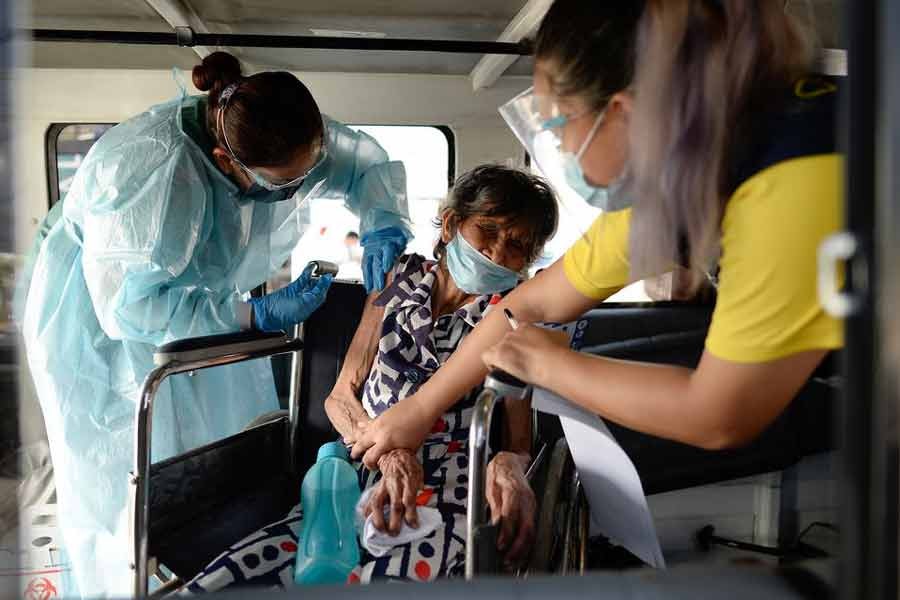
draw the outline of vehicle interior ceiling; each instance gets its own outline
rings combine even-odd
[[[455,175],[488,161],[525,166],[524,151],[499,116],[496,108],[530,85],[531,57],[510,57],[500,65],[477,53],[257,48],[226,47],[250,70],[286,69],[295,72],[308,85],[324,113],[352,124],[448,126],[453,133]],[[303,0],[32,0],[29,13],[18,18],[24,28],[151,32],[171,32],[174,26],[189,26],[197,33],[271,34],[350,37],[368,39],[396,38],[517,42],[533,34],[550,1],[513,0]],[[15,196],[28,199],[16,216],[17,239],[23,254],[48,208],[46,133],[51,125],[61,123],[116,123],[178,93],[171,67],[181,69],[189,93],[196,93],[190,82],[190,69],[215,48],[22,41],[20,52],[27,67],[20,70],[16,92],[24,110],[15,133],[15,151],[30,158],[22,163]],[[693,534],[711,523],[719,535],[772,545],[778,540],[778,503],[782,493],[781,474],[776,473],[652,496],[649,500],[663,548],[671,563],[697,560]],[[835,523],[837,501],[834,457],[823,455],[797,465],[796,497],[801,528],[813,522]],[[839,0],[786,0],[785,9],[805,22],[811,20],[820,45],[839,50],[838,16],[841,8]],[[21,379],[22,446],[39,443],[45,436],[38,406],[28,376]],[[818,539],[813,531],[808,541],[834,551],[837,542],[825,530]],[[715,557],[732,561],[736,550]]]

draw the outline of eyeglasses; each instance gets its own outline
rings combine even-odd
[[[224,89],[220,95],[217,116],[217,128],[221,134],[226,150],[233,161],[251,178],[252,182],[264,191],[270,192],[283,191],[291,191],[284,197],[288,197],[301,187],[310,174],[325,162],[327,155],[327,150],[324,140],[326,139],[325,126],[323,122],[323,140],[316,163],[302,175],[289,181],[283,182],[272,182],[243,163],[232,150],[224,126],[224,117],[226,108],[231,98],[238,87],[240,83],[232,83]]]

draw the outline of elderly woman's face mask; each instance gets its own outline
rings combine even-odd
[[[459,289],[469,294],[487,294],[503,292],[514,287],[518,280],[518,274],[492,261],[483,254],[478,252],[459,231],[447,245],[447,266],[451,276]]]
[[[521,278],[520,274],[528,265],[528,252],[520,227],[509,226],[500,219],[480,216],[467,219],[459,225],[455,234],[447,244],[447,266],[451,276],[458,287],[463,291],[470,294],[485,294],[502,292],[513,288]]]

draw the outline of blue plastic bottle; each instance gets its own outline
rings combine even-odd
[[[317,460],[304,477],[301,489],[301,500],[303,516],[294,573],[294,582],[301,585],[337,583],[346,583],[348,576],[360,559],[354,520],[356,506],[360,497],[357,473],[350,463],[347,450],[338,441],[322,445],[318,452]]]

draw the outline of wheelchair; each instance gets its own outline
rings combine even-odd
[[[361,285],[336,281],[324,305],[291,335],[246,332],[177,341],[156,349],[156,369],[147,376],[136,416],[134,469],[130,476],[134,596],[148,598],[149,578],[154,575],[162,583],[151,596],[158,597],[175,592],[231,544],[267,524],[284,517],[299,500],[300,480],[314,461],[319,445],[337,438],[321,403],[334,384],[367,299]],[[831,363],[814,376],[790,406],[762,436],[745,448],[714,453],[641,434],[610,423],[609,427],[637,467],[647,495],[788,468],[804,456],[834,448],[830,431],[833,389],[827,378]],[[244,431],[175,457],[151,465],[150,452],[153,395],[163,379],[176,374],[266,357],[272,357],[279,395],[288,409],[255,419]],[[581,573],[608,565],[608,553],[591,551],[596,542],[589,537],[590,511],[557,418],[534,412],[533,417],[533,462],[527,474],[538,497],[538,520],[531,558],[519,574]],[[581,351],[620,358],[694,366],[700,357],[712,310],[708,306],[673,303],[607,304],[584,315],[580,334]],[[478,399],[471,428],[466,578],[502,573],[495,543],[497,530],[490,526],[483,492],[494,410],[506,402],[527,400],[528,388],[506,374],[492,373]],[[335,269],[327,263],[318,263],[316,275]]]
[[[770,547],[716,536],[712,526],[705,526],[695,534],[696,548],[707,551],[715,544],[776,557],[782,565],[829,556],[825,552],[803,543],[796,503],[799,482],[796,465],[804,458],[837,449],[833,426],[842,379],[837,375],[838,355],[832,354],[820,365],[783,413],[759,436],[744,448],[710,451],[637,432],[611,422],[606,425],[634,463],[647,496],[767,473],[780,472],[783,495],[778,507],[779,533],[777,546]],[[540,495],[536,537],[526,573],[584,574],[587,570],[641,566],[641,561],[606,540],[589,536],[590,510],[557,417],[534,412],[532,448],[538,449],[529,476]],[[580,351],[605,357],[695,367],[700,361],[713,307],[674,302],[605,304],[585,314],[577,323],[582,338]],[[484,472],[490,440],[490,418],[495,407],[528,396],[523,384],[502,373],[491,373],[477,401],[470,440],[470,452],[480,454],[470,459],[469,530],[467,540],[467,577],[501,572],[488,522],[483,494],[472,494]]]

